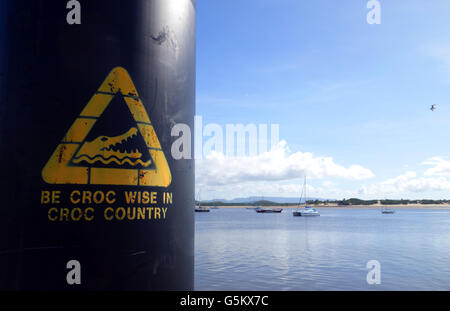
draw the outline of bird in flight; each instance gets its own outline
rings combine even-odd
[[[436,105],[433,104],[430,109],[432,111],[434,111],[436,109]]]

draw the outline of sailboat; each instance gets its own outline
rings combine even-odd
[[[196,203],[195,208],[195,212],[210,212],[210,209],[207,207],[205,207],[201,206],[200,195],[200,191],[198,195],[199,198],[198,205]]]
[[[381,213],[384,214],[394,214],[395,212],[395,210],[388,207],[382,207],[381,209]],[[380,206],[381,205],[381,201],[379,201]]]
[[[386,208],[382,208],[381,213],[384,214],[394,214],[395,212],[395,210],[393,209]]]
[[[195,212],[210,212],[210,208],[208,207],[204,207],[199,205],[195,207]]]
[[[304,216],[302,217],[311,216],[320,216],[320,214],[316,209],[311,207],[307,205],[306,200],[306,177],[305,175],[304,183],[302,191],[297,209],[293,212],[293,216]],[[304,201],[304,205],[300,204],[303,196],[303,192],[305,197]]]

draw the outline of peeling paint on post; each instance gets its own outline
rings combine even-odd
[[[0,289],[185,290],[193,289],[194,239],[194,164],[192,159],[175,160],[171,155],[171,126],[183,122],[193,128],[195,109],[195,0],[92,0],[82,2],[82,24],[67,25],[65,2],[4,0],[0,5],[0,183]],[[66,263],[72,260],[79,262],[81,283],[68,285]]]

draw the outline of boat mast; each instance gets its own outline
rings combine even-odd
[[[200,195],[201,191],[200,189],[197,196],[198,198],[198,208],[202,207],[201,206]]]
[[[306,201],[307,203],[307,197],[306,193],[307,195],[306,182],[306,175],[305,173],[304,180],[304,187],[305,191],[304,189],[305,197],[305,209],[307,205]]]
[[[297,208],[297,210],[299,209],[302,203],[301,202],[302,197],[303,199],[303,194],[305,194],[305,201],[304,203],[306,208],[306,174],[305,176],[304,183],[303,185],[301,194]]]

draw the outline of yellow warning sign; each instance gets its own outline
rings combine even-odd
[[[128,73],[124,68],[116,67],[110,73],[70,128],[52,155],[42,171],[43,180],[50,184],[77,184],[110,185],[147,186],[168,187],[171,182],[171,172],[154,128]],[[123,132],[112,136],[97,134],[90,138],[95,131],[91,131],[97,123],[101,123],[105,111],[116,96],[122,97],[131,116],[130,120],[135,121]],[[144,141],[138,148],[134,148],[130,141],[137,137]]]

